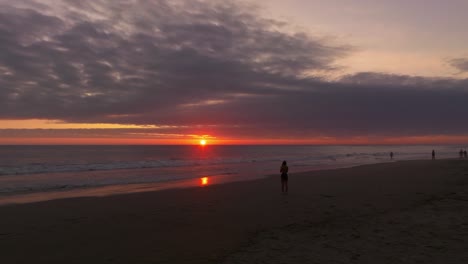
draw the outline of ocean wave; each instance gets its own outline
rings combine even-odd
[[[36,162],[14,166],[4,166],[0,167],[0,176],[11,175],[42,174],[45,173],[57,173],[78,172],[101,171],[131,169],[177,168],[195,167],[227,164],[225,165],[248,164],[258,163],[267,164],[272,164],[286,160],[291,164],[312,165],[317,165],[322,164],[327,165],[331,163],[353,163],[357,161],[365,163],[371,160],[383,160],[389,156],[389,152],[379,151],[375,152],[353,152],[331,153],[314,153],[310,155],[289,155],[286,153],[283,155],[274,155],[263,157],[259,157],[256,155],[247,155],[242,157],[228,158],[188,159],[173,156],[167,159],[130,161],[119,161],[92,163],[40,163]],[[420,152],[414,152],[400,153],[395,151],[395,158],[407,158],[420,157],[424,154]]]
[[[172,158],[167,160],[141,161],[127,161],[103,163],[77,164],[58,164],[36,163],[26,164],[18,166],[8,166],[0,167],[0,176],[9,175],[18,175],[33,174],[54,173],[79,172],[94,171],[118,170],[129,169],[145,169],[158,168],[189,167],[205,166],[225,164],[236,164],[258,162],[280,161],[281,160],[276,158],[256,159],[254,160],[249,158],[221,159],[195,160],[187,160]]]

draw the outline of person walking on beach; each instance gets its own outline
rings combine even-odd
[[[394,156],[393,152],[390,152],[390,157],[392,161],[393,159],[393,154]]]
[[[287,193],[288,191],[288,168],[287,163],[288,162],[284,161],[283,162],[280,169],[281,177],[282,191],[283,193]]]
[[[435,160],[435,150],[432,150],[432,159]]]

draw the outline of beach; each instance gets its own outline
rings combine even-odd
[[[468,263],[468,161],[455,159],[403,161],[360,166],[352,168],[295,173],[290,167],[289,194],[282,194],[279,175],[257,180],[196,187],[100,197],[61,199],[35,203],[5,205],[0,207],[0,247],[2,263]]]

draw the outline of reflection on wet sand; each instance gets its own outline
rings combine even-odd
[[[99,197],[132,193],[159,191],[169,189],[200,187],[211,185],[221,184],[243,180],[235,176],[214,176],[206,177],[187,179],[177,181],[153,183],[129,184],[104,186],[92,188],[80,188],[57,191],[39,192],[10,195],[0,195],[0,206],[10,204],[21,204],[68,198],[87,197]]]

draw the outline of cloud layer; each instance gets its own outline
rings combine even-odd
[[[317,77],[316,73],[334,71],[336,60],[349,54],[353,49],[346,45],[337,45],[302,32],[291,32],[287,23],[258,16],[256,7],[234,1],[126,1],[122,0],[44,1],[23,0],[13,2],[0,0],[0,119],[22,119],[35,118],[60,119],[68,122],[142,124],[177,126],[178,130],[169,133],[213,133],[233,137],[305,138],[313,136],[410,135],[445,134],[468,134],[468,123],[464,121],[468,113],[468,80],[462,80],[390,75],[382,73],[361,73],[331,81]],[[453,62],[461,70],[464,62]]]
[[[450,65],[460,71],[460,73],[468,72],[468,58],[456,58],[449,61]]]

